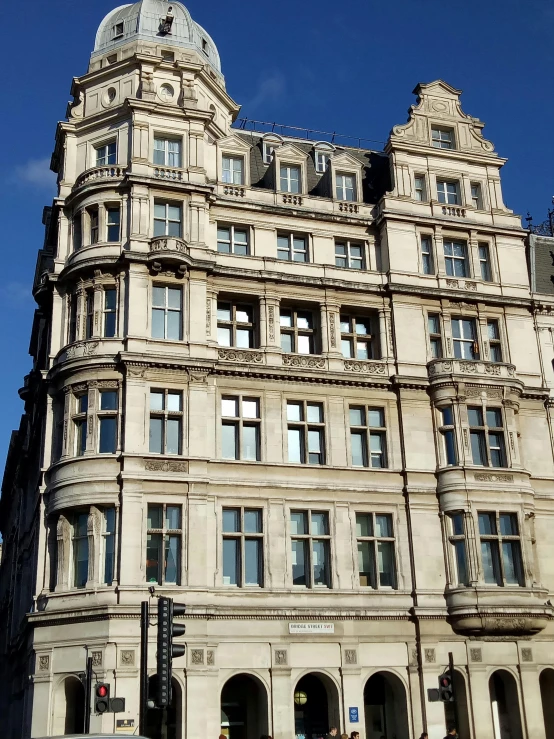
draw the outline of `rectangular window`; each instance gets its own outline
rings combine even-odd
[[[300,193],[301,189],[301,170],[299,166],[281,165],[280,170],[280,190],[283,192],[296,193]]]
[[[447,149],[454,149],[454,135],[452,129],[433,127],[432,130],[432,145],[434,148]]]
[[[218,342],[219,346],[243,348],[253,348],[255,344],[254,310],[253,306],[227,301],[218,301],[217,306],[217,320]]]
[[[313,315],[311,311],[302,310],[294,308],[281,308],[280,316],[281,347],[284,352],[302,354],[315,354],[315,332]]]
[[[181,506],[177,505],[159,504],[160,505],[149,504],[147,510],[146,582],[161,585],[167,584],[180,585],[181,581],[182,522],[182,513]]]
[[[88,401],[88,394],[84,394],[76,397],[75,400],[76,407],[73,419],[75,434],[75,456],[81,456],[85,454],[87,443],[87,423]]]
[[[112,141],[95,147],[96,161],[96,166],[100,166],[113,165],[117,163],[116,141]]]
[[[174,287],[154,285],[152,293],[152,337],[160,339],[182,340],[182,292],[180,287]]]
[[[478,183],[470,183],[471,192],[471,196],[472,202],[473,207],[477,210],[481,210],[483,206],[482,202],[482,198],[481,185]]]
[[[106,207],[106,220],[107,238],[107,242],[111,243],[120,241],[120,207]]]
[[[149,452],[158,454],[177,455],[181,454],[182,422],[183,415],[182,402],[182,392],[160,389],[150,389],[150,419]]]
[[[77,337],[77,324],[78,302],[78,296],[75,294],[71,294],[69,302],[69,315],[68,338],[69,343],[76,341]]]
[[[376,330],[372,323],[376,323],[375,319],[371,319],[368,317],[341,315],[340,320],[341,342],[341,351],[343,356],[347,358],[355,358],[363,360],[378,358]]]
[[[479,345],[477,341],[477,333],[475,320],[466,318],[452,318],[451,321],[455,357],[459,359],[465,359],[474,360],[479,359]]]
[[[468,417],[470,429],[470,436],[473,464],[482,466],[501,467],[506,467],[506,461],[502,412],[500,408],[487,408],[484,412],[482,407],[468,407]]]
[[[440,314],[428,314],[428,328],[430,345],[431,355],[433,359],[442,358],[443,354],[441,329],[440,318]]]
[[[425,175],[414,175],[414,192],[415,200],[419,202],[423,202],[427,200],[425,182]]]
[[[244,183],[243,171],[244,165],[244,160],[242,157],[228,156],[223,156],[222,163],[222,178],[224,183],[239,185],[243,185]]]
[[[448,515],[447,519],[449,527],[448,536],[452,552],[453,572],[453,576],[452,581],[454,585],[460,585],[467,586],[469,583],[465,529],[463,512],[456,512]]]
[[[181,206],[168,202],[156,201],[154,205],[154,237],[163,236],[181,237]]]
[[[324,173],[327,169],[328,164],[330,160],[330,155],[324,152],[316,150],[315,155],[315,168],[317,173]]]
[[[336,176],[336,197],[338,200],[349,201],[356,201],[356,176],[351,174],[338,174]]]
[[[308,255],[307,241],[306,237],[296,235],[292,234],[279,234],[277,238],[277,259],[300,262],[309,262]]]
[[[524,578],[518,520],[517,515],[512,513],[499,513],[479,512],[478,517],[483,575],[485,583],[501,586],[510,585],[525,586]]]
[[[481,280],[488,282],[492,281],[492,274],[490,258],[490,253],[488,244],[484,243],[480,243],[478,246]]]
[[[99,433],[99,447],[98,451],[102,454],[115,453],[117,445],[117,424],[118,394],[117,390],[100,390],[100,401],[98,413]]]
[[[90,226],[90,244],[93,245],[99,242],[99,209],[97,205],[88,209],[89,220]]]
[[[437,194],[439,203],[454,205],[459,205],[459,192],[458,183],[451,181],[437,180]]]
[[[457,277],[469,277],[469,268],[467,256],[467,245],[463,242],[444,241],[444,251],[446,272],[448,276]]]
[[[498,320],[487,320],[487,329],[490,352],[490,361],[499,363],[503,361],[499,327]]]
[[[290,520],[292,559],[292,576],[293,584],[310,588],[322,587],[327,588],[331,587],[330,566],[330,539],[328,513],[306,510],[304,511],[291,511]]]
[[[79,211],[75,213],[73,219],[73,250],[79,250],[82,246],[82,213],[83,212]]]
[[[116,509],[113,507],[104,509],[103,545],[104,561],[104,584],[111,585],[114,578],[115,566],[115,535]]]
[[[434,274],[434,270],[432,248],[432,240],[431,236],[423,235],[421,237],[421,245],[422,267],[423,274]]]
[[[154,164],[168,167],[181,168],[181,144],[180,140],[158,137],[154,137],[154,153],[153,160]]]
[[[253,461],[260,461],[260,404],[259,399],[240,396],[223,396],[221,402],[222,431],[221,435],[222,457],[226,459]]]
[[[352,465],[381,469],[387,467],[386,448],[386,430],[384,409],[364,406],[350,406],[349,412]]]
[[[73,543],[73,583],[74,587],[81,588],[85,587],[88,580],[89,554],[88,529],[88,513],[76,513],[73,518],[72,545]]]
[[[444,460],[447,465],[457,465],[456,439],[453,407],[450,405],[439,409],[440,418],[439,421],[439,432],[442,439]]]
[[[383,588],[396,588],[395,545],[392,518],[391,514],[363,513],[356,513],[356,529],[358,557],[359,586],[376,589]]]
[[[218,226],[217,233],[217,251],[223,253],[231,253],[239,255],[249,255],[249,250],[248,229],[243,227],[227,226]]]
[[[85,291],[85,339],[89,339],[93,336],[94,324],[94,290],[90,289]]]
[[[242,508],[223,508],[222,515],[223,547],[223,584],[241,587],[257,586],[263,588],[263,534],[262,509],[250,509]]]
[[[325,464],[325,431],[323,409],[322,403],[313,403],[305,401],[287,401],[288,438],[288,461],[292,463],[321,465]]]
[[[116,320],[117,298],[117,292],[116,288],[105,288],[103,292],[103,336],[109,338],[116,336]]]
[[[364,260],[364,244],[346,240],[345,241],[335,241],[335,265],[338,267],[361,270],[365,269]]]
[[[264,142],[263,145],[263,160],[266,165],[270,164],[273,160],[276,144],[272,143]]]
[[[113,26],[113,38],[117,38],[123,35],[124,29],[124,24],[123,22],[119,22]]]

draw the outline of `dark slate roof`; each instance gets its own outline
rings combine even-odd
[[[364,164],[362,185],[364,202],[375,204],[384,193],[392,188],[390,177],[389,159],[386,154],[370,150],[336,146],[334,154],[347,153]],[[271,178],[272,174],[271,167],[263,162],[263,136],[256,133],[240,131],[234,131],[238,136],[251,146],[250,165],[250,180],[253,187],[273,188]],[[326,180],[326,173],[317,173],[315,167],[315,155],[314,142],[285,136],[284,143],[290,143],[306,153],[307,192],[312,196],[332,197],[329,186]]]

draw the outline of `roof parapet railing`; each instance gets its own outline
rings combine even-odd
[[[331,144],[341,144],[337,139],[343,139],[349,141],[343,146],[349,146],[353,148],[366,149],[371,148],[362,144],[362,142],[384,145],[385,141],[377,140],[361,137],[355,137],[335,132],[329,132],[313,129],[274,122],[262,121],[245,117],[240,117],[235,122],[234,127],[245,132],[260,133],[279,133],[284,136],[306,140],[321,141],[328,139]],[[349,142],[357,142],[357,144]]]

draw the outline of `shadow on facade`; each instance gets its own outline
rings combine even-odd
[[[489,681],[489,688],[493,723],[495,739],[523,739],[518,693],[516,681],[512,674],[505,670],[497,670],[492,675]]]
[[[151,739],[181,739],[182,735],[182,692],[179,684],[174,678],[172,681],[172,699],[171,704],[167,710],[153,708],[148,710],[147,713],[145,736]],[[157,675],[149,677],[149,696],[154,696],[157,688]]]
[[[307,739],[318,739],[328,733],[331,726],[340,727],[339,698],[337,688],[329,677],[319,673],[310,673],[299,680],[294,691],[294,704],[295,736]]]
[[[380,672],[371,676],[366,683],[364,690],[364,699],[366,730],[366,739],[409,739],[408,713],[405,687],[396,675],[386,672]]]
[[[53,731],[54,735],[82,734],[84,730],[85,698],[85,693],[84,688],[80,680],[74,676],[68,676],[64,681],[59,684],[56,691],[53,727]]]
[[[259,739],[260,736],[268,734],[268,706],[267,691],[259,679],[251,675],[239,674],[229,679],[223,687],[221,694],[221,733],[230,739]]]

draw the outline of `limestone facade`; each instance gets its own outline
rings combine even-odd
[[[1,498],[3,553],[0,572],[1,674],[0,710],[10,738],[51,736],[80,728],[80,674],[89,650],[96,675],[127,701],[125,714],[92,715],[91,731],[115,731],[118,718],[138,722],[139,606],[154,591],[186,604],[186,657],[174,661],[174,704],[161,733],[159,714],[150,714],[152,737],[318,737],[332,725],[367,739],[416,739],[423,730],[440,739],[454,718],[453,706],[428,699],[453,654],[459,730],[462,739],[549,739],[553,738],[554,440],[552,425],[553,350],[549,300],[531,292],[521,220],[503,203],[500,171],[504,161],[482,134],[483,123],[462,111],[459,91],[440,81],[418,85],[407,123],[395,126],[382,152],[236,128],[239,107],[226,92],[216,47],[180,3],[145,0],[113,12],[101,23],[88,72],[74,81],[67,120],[59,124],[52,164],[58,175],[59,196],[45,213],[46,239],[38,259],[34,290],[37,307],[31,342],[33,368],[21,390],[26,412],[10,446]],[[149,664],[155,670],[155,633],[151,629]]]

